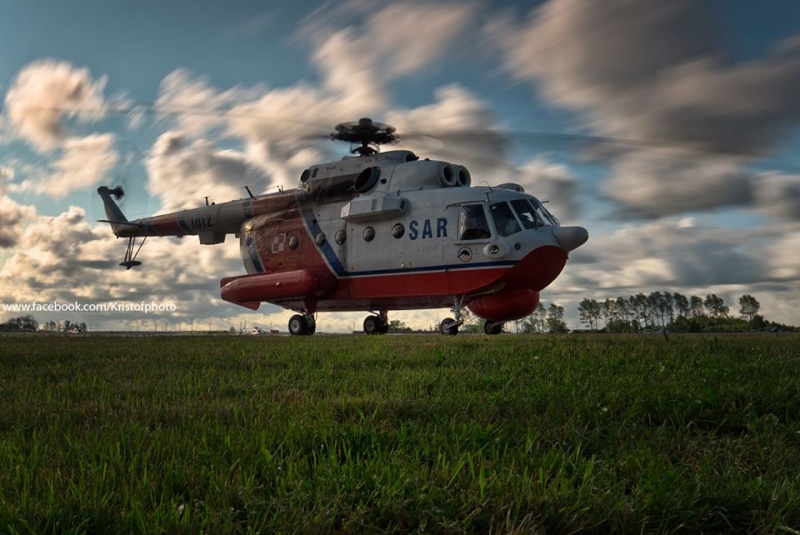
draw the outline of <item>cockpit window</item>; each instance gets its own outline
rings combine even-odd
[[[510,202],[523,225],[525,229],[535,229],[546,224],[539,215],[533,205],[526,199],[519,199]]]
[[[559,227],[560,223],[557,218],[553,215],[545,208],[544,204],[537,200],[533,203],[537,209],[537,212],[547,221],[554,227]]]
[[[508,203],[504,202],[499,202],[491,205],[491,213],[497,232],[502,236],[508,236],[520,231],[521,229]]]
[[[459,231],[459,240],[468,240],[487,239],[491,237],[483,205],[479,204],[462,205],[460,210]]]

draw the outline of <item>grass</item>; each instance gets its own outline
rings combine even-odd
[[[796,533],[800,526],[800,335],[717,336],[551,336],[221,337],[5,337],[0,340],[0,533],[502,533],[715,532]]]

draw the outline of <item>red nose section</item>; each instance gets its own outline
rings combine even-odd
[[[527,255],[512,268],[507,271],[502,278],[504,285],[502,291],[492,294],[479,297],[470,301],[467,306],[474,313],[480,317],[492,321],[510,321],[522,318],[529,315],[535,310],[539,300],[539,292],[555,280],[564,268],[567,258],[566,252],[562,248],[554,246],[545,246],[536,249]]]
[[[567,260],[567,254],[562,248],[554,246],[544,246],[536,249],[527,255],[506,273],[503,278],[505,284],[504,289],[508,290],[515,289],[529,289],[540,291],[553,282],[563,270]]]

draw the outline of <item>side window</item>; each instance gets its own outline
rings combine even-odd
[[[487,239],[491,237],[484,208],[482,204],[462,205],[460,212],[459,229],[459,240],[468,240]]]
[[[510,207],[507,202],[497,202],[499,203],[492,204],[490,209],[497,232],[502,236],[508,236],[520,231],[521,229],[519,224],[514,216]]]
[[[518,200],[510,201],[524,227],[527,229],[535,228],[546,225],[541,218],[536,212],[532,204],[527,200],[522,199]]]

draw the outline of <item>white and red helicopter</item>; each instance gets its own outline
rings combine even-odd
[[[310,335],[315,332],[317,312],[370,310],[362,326],[368,335],[388,332],[388,311],[452,307],[454,317],[440,322],[442,334],[457,335],[464,306],[483,320],[486,334],[501,333],[504,323],[530,315],[539,303],[539,292],[552,283],[564,268],[570,252],[588,241],[588,230],[577,226],[562,226],[537,198],[524,192],[520,185],[509,183],[493,186],[472,186],[469,171],[461,165],[419,158],[409,150],[378,151],[379,145],[396,141],[395,128],[364,118],[356,122],[338,124],[330,138],[352,143],[354,155],[303,170],[298,188],[248,198],[129,221],[113,199],[125,195],[121,187],[97,189],[115,236],[129,239],[124,261],[119,264],[129,269],[139,265],[137,239],[152,236],[198,236],[201,244],[221,244],[229,233],[238,237],[246,274],[222,278],[220,282],[222,299],[257,311],[263,301],[295,311],[287,326],[292,335]]]

